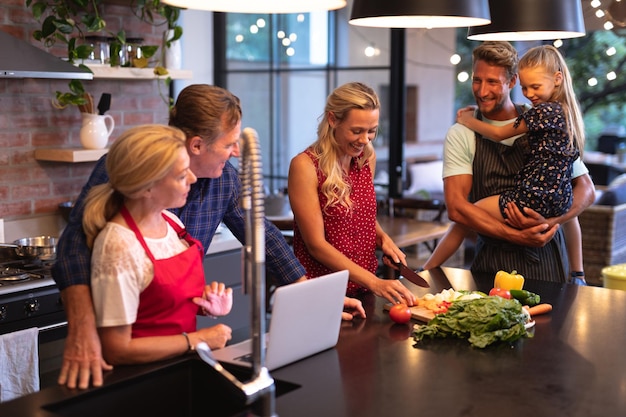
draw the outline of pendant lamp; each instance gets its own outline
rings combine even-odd
[[[346,6],[346,0],[161,0],[165,3],[171,6],[187,9],[203,10],[220,12],[243,13],[271,14],[292,13],[303,13],[316,11],[333,10],[341,8]]]
[[[491,16],[491,24],[483,26],[469,28],[467,38],[472,40],[513,41],[551,40],[585,36],[585,30],[581,0],[489,0]]]
[[[488,0],[354,0],[349,23],[354,25],[387,28],[427,28],[458,27],[480,25],[485,25],[489,23],[490,19]]]

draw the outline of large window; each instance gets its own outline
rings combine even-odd
[[[243,126],[255,127],[260,137],[266,183],[270,192],[285,187],[290,159],[315,140],[318,120],[323,110],[326,98],[332,89],[351,80],[369,84],[379,93],[389,86],[390,68],[390,30],[356,27],[348,24],[349,6],[337,11],[301,14],[271,15],[237,14],[225,14],[215,20],[216,42],[223,44],[215,58],[216,82],[236,94],[241,100],[244,113]],[[385,146],[387,134],[384,130],[377,140],[377,146]],[[382,119],[381,128],[389,125]]]

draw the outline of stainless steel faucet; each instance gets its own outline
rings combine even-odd
[[[242,184],[241,205],[245,213],[244,275],[244,283],[245,291],[251,294],[251,310],[253,357],[253,373],[250,381],[243,383],[225,369],[214,358],[209,347],[204,342],[195,347],[201,358],[221,374],[243,393],[247,404],[254,404],[254,412],[261,417],[277,417],[275,410],[275,384],[265,365],[265,344],[266,322],[265,301],[266,297],[265,272],[265,236],[264,193],[263,185],[261,155],[257,132],[251,128],[245,128],[242,133],[240,146],[241,152],[239,165],[240,176]]]

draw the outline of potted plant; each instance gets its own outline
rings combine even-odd
[[[86,44],[77,44],[77,39],[84,38],[86,32],[98,32],[106,28],[106,23],[100,16],[97,7],[101,0],[53,0],[48,2],[40,0],[26,0],[26,6],[32,8],[32,12],[35,19],[41,22],[41,29],[35,30],[32,36],[37,40],[42,41],[47,48],[58,42],[63,42],[67,47],[67,60],[73,63],[79,59],[86,59],[93,51],[93,47]],[[56,107],[64,108],[70,105],[82,106],[86,104],[84,88],[80,80],[71,80],[69,84],[69,92],[56,92],[56,98],[53,103]],[[89,70],[86,66],[79,64],[85,69]],[[40,20],[46,14],[45,20]]]
[[[84,39],[86,33],[96,33],[106,30],[106,21],[101,17],[98,9],[106,0],[26,0],[26,6],[30,8],[36,20],[41,21],[41,28],[34,31],[33,37],[49,47],[58,42],[62,42],[67,45],[67,61],[74,63],[80,60],[87,59],[93,51],[93,46],[77,42]],[[167,25],[167,29],[172,31],[172,35],[165,40],[166,45],[179,39],[182,35],[182,29],[177,23],[180,13],[180,9],[164,4],[159,0],[136,0],[131,2],[131,7],[135,16],[144,21],[154,25]],[[71,105],[80,106],[86,104],[84,87],[80,80],[71,80],[69,84],[69,92],[56,92],[54,105],[61,108]],[[119,48],[125,43],[125,34],[123,30],[115,34],[110,34],[114,39],[112,49]],[[157,66],[154,71],[156,75],[167,75],[167,70],[161,66]],[[155,48],[147,46],[145,50],[146,54],[154,54]],[[79,66],[88,69],[85,65],[81,64]]]

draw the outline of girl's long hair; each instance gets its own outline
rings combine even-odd
[[[317,131],[318,138],[311,146],[312,153],[318,158],[319,168],[326,177],[326,179],[321,186],[321,192],[328,199],[324,209],[338,204],[349,210],[352,206],[352,202],[350,198],[351,186],[346,180],[343,170],[339,162],[340,148],[335,137],[335,130],[330,125],[328,116],[332,113],[338,124],[344,121],[350,111],[354,109],[367,110],[376,110],[380,108],[379,98],[372,88],[360,82],[351,82],[338,87],[328,96],[324,112],[321,116]],[[359,169],[367,162],[374,152],[371,142],[364,147],[363,155],[357,162]]]
[[[143,125],[129,129],[116,140],[111,147],[106,157],[106,168],[109,178],[109,182],[91,187],[86,199],[83,217],[83,227],[87,237],[87,244],[91,249],[98,233],[105,227],[106,223],[116,215],[124,204],[125,198],[133,198],[139,195],[168,174],[178,159],[180,149],[185,147],[185,134],[177,128],[161,125]]]
[[[550,100],[559,102],[563,108],[566,120],[570,143],[571,148],[577,148],[582,155],[584,149],[585,139],[584,121],[574,89],[571,76],[564,58],[556,48],[550,45],[544,45],[529,49],[520,60],[519,65],[519,71],[526,68],[543,67],[548,74],[562,73],[563,79],[561,85],[556,87]]]

